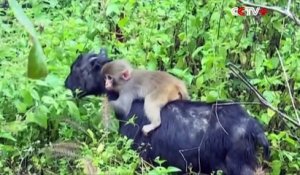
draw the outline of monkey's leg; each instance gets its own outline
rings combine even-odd
[[[155,98],[155,95],[149,95],[145,97],[145,101],[144,106],[145,113],[147,117],[150,121],[150,124],[144,125],[142,129],[142,133],[143,131],[144,135],[148,135],[149,132],[160,126],[161,122],[161,118],[160,113],[162,105],[163,106],[168,102],[167,99],[168,98],[163,97],[159,98]]]

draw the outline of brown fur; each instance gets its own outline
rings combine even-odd
[[[102,74],[111,77],[111,79],[106,79],[106,83],[109,87],[112,86],[114,90],[120,93],[120,96],[117,102],[112,102],[112,105],[117,109],[123,108],[122,111],[127,115],[131,106],[132,100],[139,98],[145,98],[144,110],[147,116],[150,121],[150,124],[146,125],[142,129],[145,135],[159,126],[161,122],[160,116],[160,112],[161,108],[169,102],[180,99],[189,99],[188,92],[184,82],[166,72],[160,71],[154,71],[140,70],[132,69],[131,65],[127,61],[123,60],[118,60],[106,64],[102,70]],[[128,74],[129,79],[123,78],[123,74],[126,78]],[[126,104],[131,103],[126,106]]]

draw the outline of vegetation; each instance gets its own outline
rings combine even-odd
[[[63,87],[64,80],[69,72],[69,66],[80,52],[98,51],[100,47],[107,47],[111,58],[125,57],[138,67],[153,70],[164,70],[184,79],[188,83],[190,92],[195,100],[213,101],[218,100],[231,100],[243,102],[258,102],[257,98],[242,83],[240,79],[234,77],[226,66],[229,61],[238,66],[241,71],[246,74],[250,81],[272,105],[287,114],[291,120],[287,120],[272,110],[256,104],[246,105],[245,108],[259,121],[265,126],[266,133],[271,144],[271,158],[267,164],[267,172],[273,175],[284,174],[297,174],[300,170],[300,129],[292,122],[300,124],[298,116],[300,104],[300,28],[293,19],[277,12],[269,11],[263,16],[232,16],[231,8],[241,6],[236,0],[167,0],[161,1],[147,0],[141,1],[131,0],[89,1],[71,0],[19,0],[25,13],[33,24],[33,29],[17,20],[18,15],[8,5],[7,1],[3,0],[0,4],[0,75],[1,79],[0,84],[0,172],[4,174],[31,174],[35,173],[56,174],[90,174],[96,172],[102,174],[164,174],[178,170],[174,167],[153,166],[142,160],[135,151],[130,149],[131,141],[117,134],[117,122],[111,115],[109,127],[105,127],[102,118],[108,115],[98,97],[91,97],[78,101],[71,98],[71,93]],[[293,0],[291,4],[291,10],[299,14],[300,0]],[[272,0],[268,4],[286,7],[288,1]],[[44,79],[32,79],[27,77],[38,78],[43,77],[48,73]],[[163,160],[156,159],[160,165]],[[45,56],[46,62],[41,61]],[[280,58],[283,62],[281,66]]]

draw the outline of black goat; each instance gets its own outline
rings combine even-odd
[[[232,175],[252,175],[257,167],[256,148],[257,143],[263,146],[265,159],[269,157],[269,144],[261,126],[257,121],[250,117],[240,105],[234,103],[230,104],[221,102],[211,103],[184,101],[174,101],[169,103],[161,109],[162,122],[160,127],[155,130],[147,137],[142,134],[141,129],[148,121],[143,110],[144,100],[134,101],[129,115],[125,116],[117,113],[117,117],[120,121],[118,132],[134,140],[133,148],[140,151],[141,156],[146,160],[150,161],[159,156],[163,159],[167,160],[166,165],[170,165],[175,166],[181,169],[183,173],[188,171],[188,167],[192,167],[193,172],[210,173],[215,170],[222,170],[225,174]],[[117,94],[109,92],[105,92],[103,77],[99,73],[103,65],[110,61],[107,56],[105,50],[101,50],[99,54],[83,54],[79,56],[71,66],[71,71],[65,82],[66,88],[71,89],[74,93],[75,89],[81,89],[80,97],[92,94],[97,95],[107,93],[110,100],[117,98]],[[136,116],[135,125],[126,123],[132,116]]]

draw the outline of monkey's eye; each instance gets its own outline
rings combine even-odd
[[[110,75],[106,75],[106,80],[112,80],[112,77]]]

